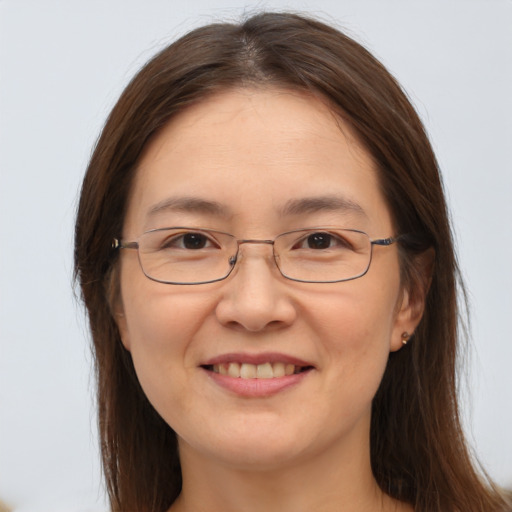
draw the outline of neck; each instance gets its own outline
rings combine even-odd
[[[276,464],[257,468],[234,466],[201,456],[188,445],[181,441],[180,450],[183,478],[183,491],[170,511],[174,512],[261,512],[297,512],[317,510],[324,512],[385,512],[412,511],[412,509],[392,499],[381,491],[373,477],[370,464],[369,449],[361,452],[360,445],[341,451],[333,447],[312,459],[290,461],[286,464]]]

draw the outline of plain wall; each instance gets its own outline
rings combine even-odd
[[[370,48],[401,81],[426,124],[441,164],[453,217],[460,260],[470,295],[474,346],[468,382],[463,381],[465,399],[464,414],[469,438],[486,469],[500,484],[512,485],[512,347],[509,324],[512,313],[512,166],[512,2],[508,0],[378,0],[345,0],[275,1],[255,4],[238,0],[217,0],[214,6],[205,0],[0,0],[0,496],[21,511],[106,511],[100,476],[88,335],[84,313],[74,297],[72,286],[72,248],[74,215],[80,185],[90,152],[107,114],[123,87],[143,62],[165,44],[194,27],[221,18],[238,18],[242,13],[264,8],[310,12],[337,23]]]

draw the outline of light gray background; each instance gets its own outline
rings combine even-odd
[[[509,325],[512,314],[512,184],[511,159],[512,137],[512,0],[380,0],[321,0],[248,3],[242,0],[218,0],[213,8],[207,0],[0,0],[0,453],[0,496],[21,511],[100,511],[106,509],[100,480],[88,338],[83,310],[75,303],[71,286],[73,222],[79,186],[92,147],[108,111],[131,76],[162,45],[198,25],[262,8],[308,11],[336,21],[380,57],[406,88],[427,126],[442,167],[453,216],[461,263],[471,296],[474,349],[468,388],[472,391],[463,410],[468,434],[488,472],[502,484],[512,485],[512,346]]]

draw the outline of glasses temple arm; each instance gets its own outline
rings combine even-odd
[[[138,246],[138,242],[125,242],[117,238],[114,238],[112,242],[112,249],[138,249],[139,245]]]
[[[391,245],[399,240],[400,237],[390,237],[382,239],[371,240],[371,245],[387,246]]]

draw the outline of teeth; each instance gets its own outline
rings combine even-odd
[[[279,362],[273,363],[269,362],[257,365],[245,363],[230,362],[232,363],[226,363],[213,365],[213,371],[222,375],[227,375],[234,378],[251,379],[266,379],[277,378],[291,375],[295,373],[300,373],[302,367],[296,366],[292,364],[287,364]]]
[[[271,366],[273,366],[273,376],[276,377],[283,377],[285,374],[285,364],[283,363],[275,363]]]
[[[292,364],[286,364],[285,369],[285,375],[292,375],[294,372],[295,374],[295,366]]]
[[[257,368],[255,365],[243,363],[240,368],[240,377],[244,379],[251,379],[256,378],[257,374]]]
[[[272,366],[270,363],[264,363],[266,364],[261,364],[256,367],[256,377],[260,379],[264,379],[273,378],[274,374]]]
[[[228,365],[227,374],[231,377],[239,378],[240,374],[240,365],[237,363],[231,363]],[[224,366],[226,365],[221,365]]]

